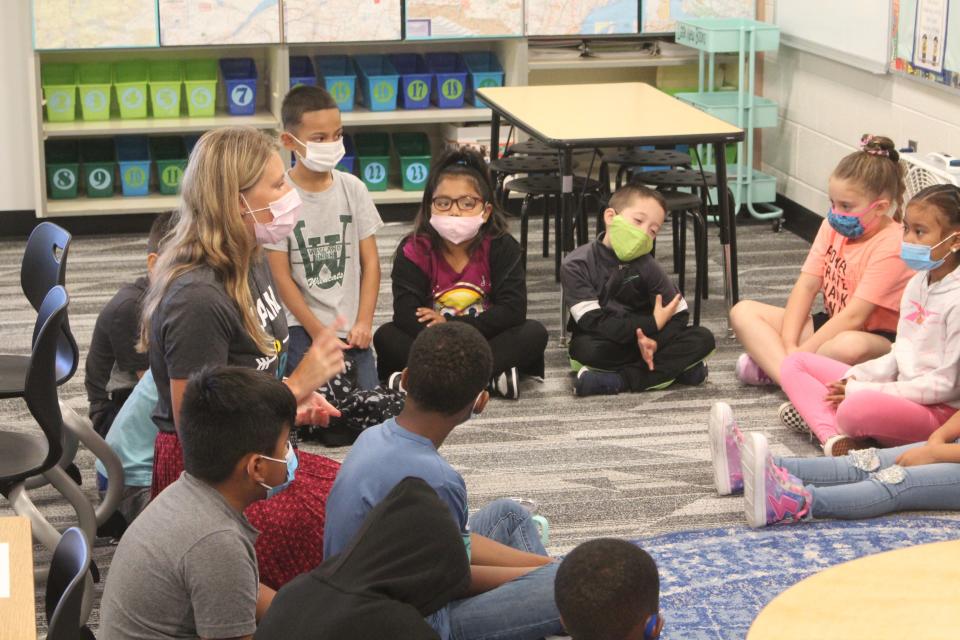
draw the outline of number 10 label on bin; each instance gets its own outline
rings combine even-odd
[[[375,162],[367,165],[364,169],[364,180],[370,183],[380,183],[386,179],[386,171],[384,166],[381,163]]]
[[[130,167],[124,171],[124,180],[128,186],[136,188],[137,187],[142,187],[146,182],[146,173],[141,167]]]
[[[422,183],[427,179],[428,171],[424,164],[420,163],[412,163],[407,168],[405,174],[407,181],[413,184],[418,184]]]

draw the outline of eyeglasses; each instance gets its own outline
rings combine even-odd
[[[437,197],[432,199],[432,206],[437,210],[443,212],[450,211],[455,202],[460,212],[466,212],[473,211],[479,205],[485,203],[481,199],[471,196],[463,196],[455,199],[447,197]]]

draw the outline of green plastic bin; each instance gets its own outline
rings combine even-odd
[[[85,121],[99,121],[108,120],[110,116],[112,69],[110,63],[83,63],[78,66],[78,81],[82,116]]]
[[[360,177],[366,185],[369,191],[385,191],[387,188],[390,163],[390,146],[389,135],[385,133],[358,133],[353,137],[359,163]]]
[[[151,101],[152,115],[156,118],[172,118],[181,116],[181,100],[182,70],[180,61],[154,61],[149,64],[148,71],[148,79]]]
[[[692,18],[676,21],[676,43],[686,45],[705,52],[719,53],[728,52],[739,52],[741,45],[741,33],[743,33],[744,51],[749,50],[751,33],[755,33],[755,52],[778,50],[780,38],[779,26],[745,18]]]
[[[64,199],[75,198],[77,194],[79,181],[79,159],[78,144],[76,140],[49,140],[44,143],[45,150],[46,174],[48,195],[49,199]]]
[[[187,155],[183,137],[157,137],[151,139],[151,154],[157,169],[157,180],[160,194],[173,195],[178,193],[187,162]]]
[[[393,146],[399,158],[403,191],[414,191],[423,190],[427,180],[431,159],[429,139],[426,134],[414,132],[393,133]]]
[[[48,121],[55,122],[74,121],[76,116],[77,70],[75,64],[54,64],[48,63],[41,66],[41,82],[43,89]]]
[[[191,117],[206,117],[215,115],[217,91],[217,60],[213,59],[185,60],[184,67],[184,82],[186,90],[188,113]]]
[[[737,117],[740,111],[738,104],[739,97],[737,91],[715,91],[709,92],[677,93],[676,98],[722,120],[731,124],[737,125]],[[778,110],[777,105],[774,101],[758,96],[753,96],[753,127],[758,128],[767,128],[777,126],[778,122]],[[746,121],[739,126],[746,126]],[[746,96],[745,101],[751,98]]]
[[[114,195],[115,187],[115,153],[113,140],[109,138],[90,138],[83,141],[80,146],[80,158],[82,162],[82,169],[84,187],[87,197],[110,197]]]
[[[116,89],[117,102],[121,119],[141,119],[147,117],[148,106],[148,93],[147,86],[149,74],[149,64],[143,60],[132,60],[116,63],[113,68],[113,82]]]

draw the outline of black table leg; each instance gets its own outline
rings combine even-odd
[[[736,226],[735,219],[736,211],[731,210],[727,177],[727,172],[724,143],[715,143],[714,148],[716,159],[717,193],[719,209],[720,229],[720,235],[724,280],[724,294],[727,311],[738,302],[738,282],[736,258]]]
[[[489,153],[491,161],[498,159],[499,155],[499,141],[500,119],[500,115],[497,111],[493,111],[491,122],[491,148]]]

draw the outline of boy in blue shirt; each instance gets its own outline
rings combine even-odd
[[[327,502],[324,557],[342,552],[357,531],[367,513],[382,500],[398,482],[409,476],[424,479],[446,504],[463,537],[471,560],[471,581],[466,597],[455,601],[431,616],[429,621],[443,640],[494,636],[533,640],[564,632],[554,600],[553,585],[557,566],[546,553],[529,513],[513,500],[497,500],[468,518],[468,499],[464,480],[437,451],[455,427],[483,411],[489,398],[487,389],[492,369],[492,355],[488,342],[476,329],[461,323],[446,323],[424,330],[414,341],[401,381],[408,394],[402,414],[362,433],[345,459]]]

